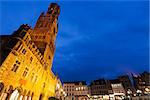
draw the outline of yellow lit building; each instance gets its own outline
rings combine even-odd
[[[60,11],[59,7],[56,3],[52,3],[49,7],[46,13],[41,13],[34,28],[29,27],[31,26],[25,25],[21,25],[19,29],[16,31],[10,36],[1,36],[0,41],[0,94],[0,100],[48,100],[49,97],[54,97],[55,95],[56,84],[58,83],[58,79],[53,73],[51,70],[52,64],[55,48],[55,41],[58,29],[58,24],[57,22]]]

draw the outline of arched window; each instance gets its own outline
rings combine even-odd
[[[34,93],[32,92],[31,96],[31,100],[33,100]]]

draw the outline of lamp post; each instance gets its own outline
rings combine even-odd
[[[132,91],[129,89],[128,88],[127,95],[128,99],[131,100]]]
[[[145,88],[145,92],[144,93],[148,95],[150,95],[150,89],[149,88]]]
[[[142,93],[142,91],[141,90],[137,90],[136,92],[138,97],[139,100]]]
[[[142,92],[141,90],[138,90],[136,91],[138,96],[141,96]]]

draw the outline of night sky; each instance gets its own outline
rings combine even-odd
[[[84,80],[88,81],[100,78],[108,78],[106,79],[114,78],[120,75],[130,73],[139,73],[144,71],[148,71],[149,67],[148,51],[149,49],[149,16],[148,12],[149,7],[148,0],[129,0],[119,1],[121,0],[111,1],[94,1],[70,2],[66,1],[60,2],[56,2],[60,5],[61,11],[59,18],[59,29],[56,44],[56,48],[55,55],[53,63],[53,71],[58,74],[62,81]],[[48,6],[51,2],[47,1],[41,2],[40,1],[36,2],[27,2],[23,1],[19,2],[16,1],[10,2],[11,1],[3,2],[1,0],[0,5],[1,14],[0,12],[0,34],[11,34],[15,30],[22,24],[28,24],[33,27],[37,19],[42,11],[47,11]]]

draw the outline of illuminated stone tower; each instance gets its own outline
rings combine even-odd
[[[0,100],[48,100],[49,97],[54,97],[55,95],[57,83],[59,82],[57,77],[54,74],[51,69],[54,55],[55,47],[55,41],[58,29],[58,25],[57,22],[60,11],[59,7],[56,3],[52,3],[49,7],[46,13],[42,13],[39,17],[35,26],[33,29],[29,26],[26,24],[21,25],[17,31],[16,31],[11,35],[4,36],[0,36],[0,89]]]
[[[58,5],[54,3],[52,3],[49,7],[46,13],[47,14],[41,13],[41,15],[39,17],[31,35],[31,37],[35,44],[38,48],[44,57],[43,59],[46,60],[46,65],[50,67],[51,69],[52,65],[52,62],[55,49],[55,41],[58,30],[58,24],[57,22],[60,11],[60,9]]]

